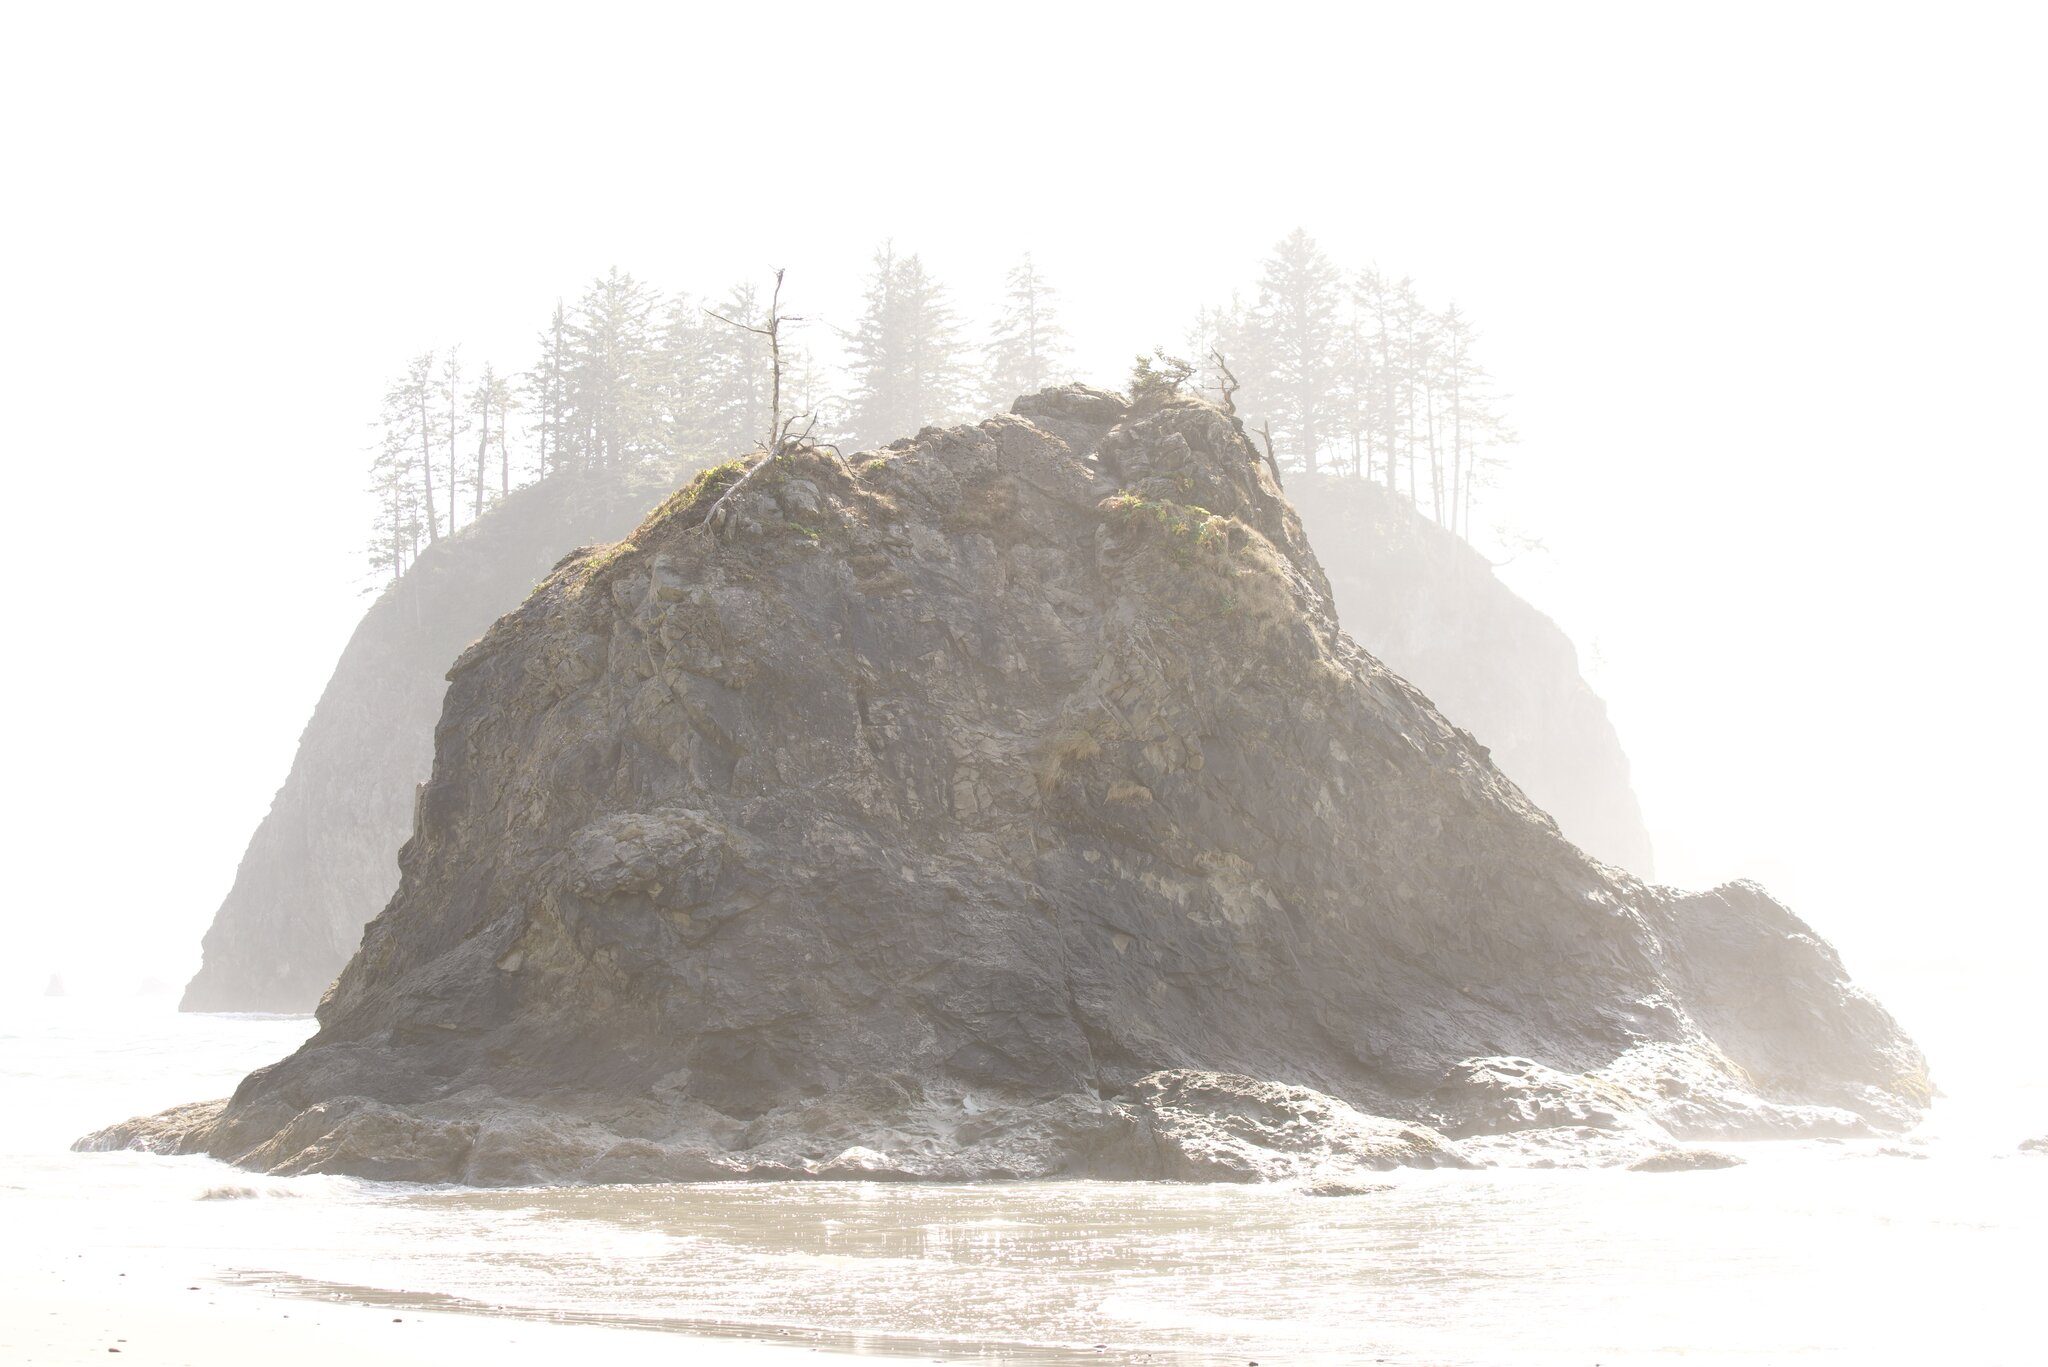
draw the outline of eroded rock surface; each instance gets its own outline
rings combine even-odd
[[[1742,1135],[1820,1117],[1891,1126],[1927,1097],[1920,1054],[1799,921],[1751,884],[1692,894],[1654,887],[1581,854],[1461,730],[1342,633],[1299,522],[1230,417],[1191,399],[1144,406],[1076,387],[1019,401],[1017,413],[851,457],[807,451],[710,477],[670,498],[624,543],[568,561],[456,663],[396,894],[322,1005],[315,1037],[214,1107],[121,1126],[85,1142],[199,1149],[252,1168],[490,1184],[773,1176],[957,1178],[1066,1175],[1331,1179],[1392,1164],[1463,1163],[1487,1133],[1645,1127]]]

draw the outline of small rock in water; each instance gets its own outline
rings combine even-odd
[[[247,1186],[224,1186],[211,1187],[202,1192],[197,1199],[207,1201],[253,1199],[259,1196],[258,1190]]]
[[[1343,1197],[1376,1194],[1393,1190],[1392,1183],[1364,1181],[1356,1178],[1341,1177],[1321,1179],[1312,1183],[1304,1189],[1306,1195],[1318,1197]]]
[[[1720,1151],[1701,1149],[1674,1149],[1651,1154],[1629,1165],[1629,1171],[1648,1172],[1673,1172],[1721,1169],[1741,1165],[1746,1160]]]

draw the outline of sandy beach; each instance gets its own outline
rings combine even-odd
[[[223,1092],[238,1074],[288,1050],[311,1027],[308,1020],[178,1017],[164,1005],[31,1002],[0,1022],[0,1076],[7,1100],[0,1141],[0,1363],[41,1366],[106,1361],[209,1366],[229,1361],[296,1364],[539,1363],[582,1357],[618,1364],[690,1362],[768,1364],[842,1359],[844,1355],[822,1346],[430,1308],[434,1297],[342,1292],[294,1281],[292,1271],[310,1250],[358,1239],[382,1222],[348,1225],[334,1187],[247,1175],[205,1159],[69,1152],[69,1141],[104,1116],[157,1106],[183,1092]]]
[[[167,1367],[208,1367],[225,1361],[291,1363],[298,1367],[357,1367],[372,1361],[385,1367],[489,1361],[514,1367],[579,1359],[631,1367],[636,1364],[712,1363],[751,1367],[852,1359],[847,1355],[800,1342],[780,1343],[468,1313],[395,1308],[270,1291],[188,1278],[175,1257],[74,1250],[55,1256],[10,1245],[6,1253],[7,1307],[0,1319],[0,1361],[34,1367],[119,1359]]]

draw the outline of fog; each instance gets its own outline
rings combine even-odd
[[[1377,261],[1476,313],[1521,439],[1480,520],[1544,543],[1501,573],[1570,632],[1627,748],[1665,882],[1756,877],[1801,911],[1929,1044],[1937,1074],[1980,1065],[2041,950],[2038,512],[2048,485],[2033,392],[2045,370],[2040,19],[2028,9],[1464,7],[1455,12],[1035,6],[1017,9],[786,7],[765,18],[606,7],[560,13],[388,9],[15,15],[4,61],[9,538],[17,554],[8,692],[13,925],[5,988],[33,992],[54,972],[85,992],[178,982],[363,605],[364,451],[380,385],[412,351],[460,340],[469,359],[523,367],[548,306],[612,265],[701,292],[788,267],[795,303],[820,329],[851,322],[868,256],[885,237],[921,254],[971,318],[986,317],[1007,265],[1028,250],[1058,286],[1084,372],[1115,384],[1135,352],[1180,341],[1196,308],[1250,282],[1270,245],[1299,224],[1345,263]]]

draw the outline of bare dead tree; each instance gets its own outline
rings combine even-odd
[[[782,403],[784,365],[780,345],[783,325],[804,321],[801,315],[785,315],[780,312],[779,300],[786,269],[778,267],[774,273],[774,286],[765,326],[749,324],[708,309],[703,310],[711,317],[730,326],[768,338],[771,355],[771,417],[766,441],[762,445],[763,456],[719,497],[704,520],[714,528],[723,526],[729,517],[728,504],[760,470],[788,452],[820,446],[813,439],[818,418],[815,409],[783,418]]]
[[[1223,410],[1227,415],[1236,416],[1234,395],[1240,387],[1240,383],[1228,366],[1227,362],[1220,350],[1212,348],[1209,355],[1216,365],[1218,376],[1218,386],[1221,396]]]
[[[1277,487],[1284,487],[1284,481],[1274,453],[1274,446],[1270,431],[1270,421],[1263,422],[1259,432],[1264,448],[1264,458]]]
[[[767,439],[762,446],[771,456],[780,454],[790,442],[796,422],[807,421],[804,431],[795,438],[796,444],[806,444],[816,422],[815,413],[793,415],[786,423],[781,415],[783,372],[783,362],[780,347],[781,331],[784,324],[804,321],[801,315],[783,315],[779,308],[779,299],[785,276],[785,268],[777,268],[774,273],[774,284],[766,325],[758,326],[733,319],[708,308],[703,310],[712,318],[747,332],[767,337],[771,352],[771,418]]]
[[[1217,369],[1219,389],[1224,413],[1236,418],[1234,395],[1241,386],[1219,349],[1212,348],[1209,354]],[[1264,448],[1263,455],[1277,487],[1285,487],[1275,456],[1269,421],[1263,423],[1258,434],[1262,440]]]

